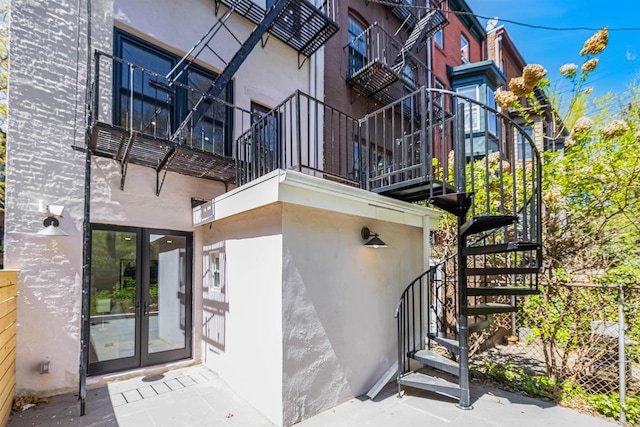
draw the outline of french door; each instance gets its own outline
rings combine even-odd
[[[192,233],[93,224],[91,246],[90,326],[89,331],[89,374],[98,374],[151,365],[191,357],[191,279]]]

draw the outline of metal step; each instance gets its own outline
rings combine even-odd
[[[477,216],[470,219],[461,226],[459,232],[462,237],[471,235],[513,224],[518,220],[518,216],[508,215],[488,215],[486,216]]]
[[[541,292],[536,288],[521,286],[495,286],[493,287],[467,287],[467,296],[486,296],[509,295],[535,295]]]
[[[491,320],[487,319],[470,318],[469,317],[467,327],[468,325],[468,332],[471,333],[479,331],[487,327],[491,324]]]
[[[517,275],[526,274],[538,274],[540,271],[540,269],[536,267],[489,267],[485,268],[466,268],[465,272],[467,276],[495,276],[513,274]]]
[[[451,351],[455,354],[459,354],[459,343],[456,337],[452,334],[444,334],[440,333],[440,334],[429,333],[428,336],[429,340],[433,341]]]
[[[451,374],[455,376],[459,376],[459,367],[458,363],[432,351],[424,349],[426,350],[422,350],[415,352],[412,358],[426,365],[431,367]]]
[[[466,247],[462,252],[465,256],[512,252],[537,250],[542,246],[538,243],[522,242],[509,242],[509,243],[490,245]]]
[[[371,190],[382,195],[411,203],[414,202],[427,200],[434,195],[438,195],[451,190],[445,183],[437,180],[431,180],[427,178],[418,178],[410,180],[391,184],[379,188],[375,188]]]
[[[434,197],[429,201],[432,205],[445,211],[457,216],[465,216],[471,206],[472,198],[474,193],[468,192],[464,192],[462,193],[449,193]]]
[[[476,315],[485,315],[497,313],[505,313],[518,311],[518,307],[509,304],[497,303],[484,303],[480,304],[467,306],[465,314],[469,316]]]
[[[408,386],[434,392],[457,399],[460,397],[460,388],[457,384],[438,377],[433,376],[418,372],[412,372],[398,378],[398,383],[402,385]]]

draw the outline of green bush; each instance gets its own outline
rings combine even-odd
[[[578,384],[568,381],[562,383],[544,376],[532,376],[527,374],[522,370],[516,370],[511,366],[505,367],[487,362],[472,367],[470,372],[473,377],[494,382],[513,390],[524,391],[530,396],[547,398],[559,402],[570,402],[577,399],[585,402],[603,415],[618,419],[620,412],[620,398],[618,393],[604,394],[594,394],[590,395]],[[626,421],[635,426],[639,426],[640,418],[640,398],[626,397]]]

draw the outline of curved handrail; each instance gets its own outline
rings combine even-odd
[[[450,95],[454,97],[463,99],[465,101],[476,105],[492,113],[505,120],[515,127],[526,139],[536,156],[537,160],[540,160],[540,152],[532,139],[526,132],[523,127],[507,115],[479,101],[446,89],[424,87],[425,92],[435,92]]]
[[[457,253],[453,253],[455,254],[450,255],[443,260],[432,266],[429,269],[422,273],[412,281],[410,283],[403,291],[399,300],[396,307],[394,318],[398,318],[400,308],[402,303],[411,287],[415,286],[415,283],[419,281],[428,274],[435,271],[451,259],[455,258],[457,255]]]

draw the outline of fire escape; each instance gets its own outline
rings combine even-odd
[[[433,8],[421,17],[416,16],[412,7],[401,1],[398,6],[390,6],[390,10],[403,21],[402,26],[410,29],[409,35],[404,42],[396,35],[392,35],[375,23],[353,39],[345,48],[348,60],[348,70],[347,81],[355,91],[371,98],[382,105],[386,105],[423,86],[430,87],[427,65],[419,59],[417,55],[428,39],[435,33],[447,25],[448,21],[440,9]],[[402,84],[394,85],[397,81]]]
[[[165,75],[151,72],[135,64],[102,52],[95,52],[95,79],[93,83],[89,149],[95,155],[110,158],[119,162],[121,170],[121,188],[124,188],[128,165],[133,164],[154,168],[156,172],[156,195],[160,193],[168,171],[234,185],[236,176],[236,164],[230,148],[221,148],[220,138],[229,139],[229,147],[234,136],[232,127],[225,127],[220,123],[231,121],[249,122],[251,113],[218,98],[254,47],[261,41],[264,48],[271,34],[297,51],[299,67],[331,37],[339,30],[336,22],[337,0],[331,0],[317,7],[308,0],[276,0],[265,10],[250,0],[217,0],[216,5],[216,19],[212,26],[187,54]],[[224,70],[206,87],[191,87],[180,79],[204,50],[212,53],[225,64]],[[236,13],[257,25],[243,42],[234,34],[227,21]],[[231,39],[238,43],[238,49],[231,59],[225,59],[215,51],[222,41]],[[107,94],[115,100],[118,95],[121,105],[114,101],[111,112],[104,113],[105,105],[100,99]],[[189,98],[188,112],[177,111],[175,100]],[[107,93],[113,80],[120,82],[120,93]],[[204,128],[207,123],[216,130],[211,134],[206,134]]]

